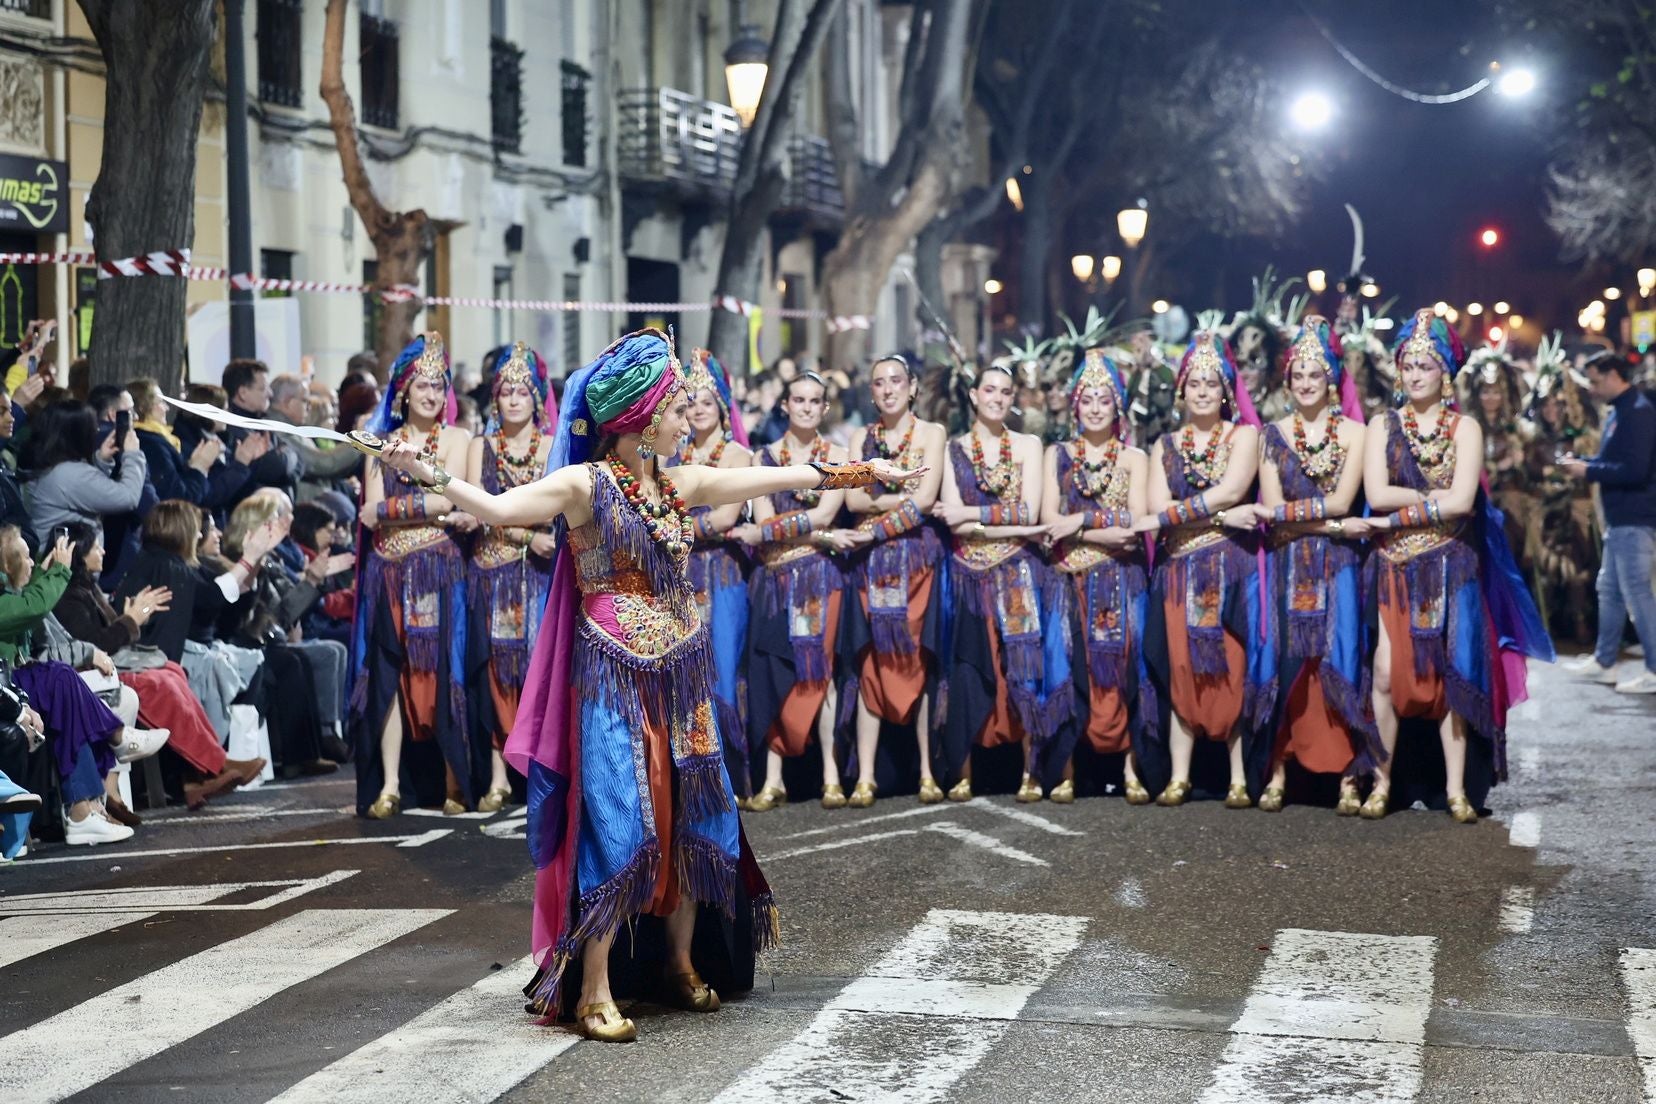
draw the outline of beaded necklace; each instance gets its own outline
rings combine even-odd
[[[975,426],[971,432],[970,460],[979,490],[993,497],[1003,497],[1011,486],[1017,469],[1012,460],[1013,452],[1010,432],[1005,430],[1001,433],[998,459],[992,467],[986,465],[982,443]]]
[[[509,451],[509,443],[503,426],[497,429],[492,442],[497,483],[502,489],[520,485],[533,477],[535,461],[538,456],[542,440],[541,427],[534,425],[526,454],[521,457],[512,456]]]
[[[1105,446],[1103,455],[1097,463],[1087,460],[1087,443],[1084,438],[1077,438],[1073,445],[1076,462],[1070,472],[1070,479],[1075,490],[1085,498],[1095,499],[1107,490],[1119,458],[1121,443],[1119,438],[1112,437]]]
[[[1431,434],[1422,434],[1413,405],[1406,403],[1401,412],[1401,423],[1407,442],[1418,463],[1425,471],[1436,471],[1441,467],[1454,441],[1445,433],[1447,420],[1446,413],[1441,410]]]
[[[694,520],[671,479],[664,471],[657,471],[657,481],[662,497],[659,503],[651,502],[645,495],[640,484],[625,464],[613,456],[607,459],[611,473],[626,500],[640,516],[651,538],[662,547],[671,558],[678,560],[687,556],[695,536]]]
[[[1192,473],[1191,482],[1199,488],[1203,489],[1217,485],[1223,479],[1225,463],[1218,456],[1223,437],[1224,424],[1222,421],[1212,432],[1205,445],[1199,452],[1195,447],[1195,427],[1187,423],[1181,430],[1177,442],[1178,451],[1188,470]]]
[[[441,436],[442,424],[437,421],[428,432],[419,454],[421,458],[429,459],[434,463],[438,456],[438,448]],[[424,489],[410,473],[395,469],[394,474],[397,481],[405,486],[418,486]],[[408,431],[408,423],[404,422],[396,431],[399,440],[406,442],[411,440]]]
[[[883,423],[875,421],[870,429],[880,458],[893,461],[900,469],[909,470],[909,454],[918,420],[910,414],[910,423],[896,451],[891,450],[886,439]],[[904,487],[903,482],[894,483],[882,481],[881,485],[885,492],[893,494],[900,493]]]
[[[808,459],[809,463],[826,463],[829,456],[830,444],[826,438],[819,435],[812,442]],[[812,489],[792,492],[796,500],[808,509],[813,508],[820,502],[822,495],[820,490]],[[789,445],[790,435],[785,433],[777,445],[777,457],[779,466],[786,467],[792,464],[791,451]]]
[[[729,440],[722,436],[716,436],[714,445],[707,457],[703,460],[697,456],[695,447],[692,442],[689,462],[712,467],[718,467]]]
[[[1338,428],[1341,416],[1338,412],[1330,411],[1323,438],[1314,445],[1307,444],[1306,423],[1298,411],[1293,414],[1292,432],[1294,449],[1306,474],[1315,481],[1319,481],[1340,470],[1344,462],[1347,450],[1339,440]]]

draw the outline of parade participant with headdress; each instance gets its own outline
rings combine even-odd
[[[497,812],[511,796],[502,750],[514,724],[531,651],[549,586],[553,540],[549,524],[536,527],[485,527],[471,554],[470,579],[472,701],[480,732],[488,732],[492,739],[489,788],[477,804],[480,812]],[[489,414],[484,433],[470,443],[467,480],[495,494],[542,477],[546,473],[557,409],[544,360],[520,340],[495,352],[489,392]]]
[[[1533,501],[1524,455],[1534,429],[1522,418],[1525,389],[1522,370],[1507,354],[1505,339],[1495,345],[1486,345],[1472,352],[1455,379],[1460,409],[1470,412],[1484,433],[1484,488],[1505,516],[1508,545],[1521,552]]]
[[[1361,406],[1364,424],[1393,407],[1398,384],[1393,356],[1379,333],[1382,320],[1389,324],[1385,314],[1396,300],[1389,300],[1375,313],[1364,305],[1359,314],[1355,294],[1342,299],[1342,316],[1347,315],[1346,306],[1350,304],[1350,325],[1335,327],[1340,343],[1343,375],[1351,380]]]
[[[1365,429],[1353,381],[1342,372],[1338,345],[1325,318],[1309,315],[1287,353],[1288,390],[1294,412],[1266,426],[1260,475],[1260,504],[1251,508],[1256,520],[1270,526],[1269,622],[1275,627],[1278,681],[1271,776],[1258,803],[1262,811],[1279,812],[1285,800],[1286,764],[1291,759],[1306,771],[1341,778],[1337,812],[1348,817],[1359,812],[1358,779],[1369,775],[1384,753],[1370,713],[1367,656],[1363,643],[1360,541],[1370,529],[1356,501],[1362,487]]]
[[[1153,330],[1147,324],[1128,330],[1131,359],[1122,363],[1129,367],[1124,377],[1132,395],[1128,411],[1129,421],[1135,432],[1131,443],[1147,447],[1178,426],[1179,417],[1175,391],[1176,369],[1162,353]]]
[[[731,531],[736,540],[757,548],[759,566],[753,577],[747,655],[749,748],[767,748],[762,786],[748,804],[753,812],[769,811],[788,800],[783,777],[784,760],[802,757],[815,737],[821,756],[821,805],[831,809],[847,806],[839,767],[849,752],[836,747],[836,654],[845,578],[843,562],[834,556],[854,547],[848,533],[835,527],[846,496],[841,491],[809,489],[776,492],[753,503],[753,521]],[[780,439],[756,453],[754,466],[787,467],[797,462],[844,463],[847,453],[818,432],[826,409],[827,387],[821,376],[807,370],[787,383],[782,404],[789,426]]]
[[[940,674],[943,547],[929,513],[941,489],[947,434],[942,424],[921,420],[912,408],[919,385],[918,368],[900,353],[876,359],[870,370],[870,391],[878,419],[853,433],[848,451],[865,460],[884,457],[903,467],[927,467],[928,475],[911,489],[893,483],[847,493],[847,509],[861,519],[850,535],[860,551],[851,568],[859,605],[841,620],[846,645],[841,651],[855,667],[843,691],[854,700],[856,716],[856,784],[847,802],[854,808],[872,805],[877,788],[876,763],[881,722],[916,727],[920,802],[931,805],[945,798],[933,771],[933,711]]]
[[[997,363],[980,374],[969,396],[975,419],[967,432],[950,443],[939,502],[932,511],[955,535],[952,563],[953,630],[947,666],[949,693],[942,747],[945,770],[959,779],[948,792],[949,799],[963,802],[973,797],[973,749],[1018,745],[1021,749],[1020,801],[1039,800],[1043,792],[1033,776],[1037,747],[1052,736],[1054,712],[1067,715],[1068,705],[1050,707],[1055,694],[1070,692],[1062,633],[1043,634],[1043,611],[1054,583],[1037,549],[1048,528],[1039,523],[1041,500],[1041,443],[1036,437],[1012,431],[1007,424],[1017,387],[1011,368]]]
[[[1290,407],[1282,367],[1283,354],[1293,335],[1292,322],[1305,302],[1300,298],[1286,307],[1282,299],[1299,278],[1291,278],[1278,285],[1273,267],[1267,267],[1263,275],[1252,280],[1254,302],[1248,311],[1237,313],[1229,326],[1228,341],[1240,379],[1251,397],[1262,421],[1272,421],[1286,415]]]
[[[696,533],[688,568],[702,622],[707,625],[715,663],[715,697],[727,768],[741,806],[753,794],[746,719],[747,691],[743,673],[749,616],[748,559],[728,535],[742,520],[748,504],[739,501],[718,507],[699,506],[692,510]],[[733,412],[730,383],[721,363],[706,348],[692,350],[686,389],[690,399],[688,441],[678,461],[718,468],[750,467],[752,456],[745,427]]]
[[[750,987],[753,951],[775,942],[778,932],[774,903],[743,836],[721,753],[708,633],[700,621],[686,565],[694,542],[693,510],[786,491],[840,492],[849,487],[918,477],[884,460],[854,465],[815,463],[743,468],[664,465],[689,425],[685,378],[665,334],[647,329],[622,338],[567,381],[548,476],[493,495],[425,461],[406,442],[392,442],[382,460],[493,526],[555,525],[553,580],[506,758],[529,779],[528,841],[537,872],[532,945],[540,971],[528,990],[534,1008],[551,1018],[574,1006],[577,1031],[598,1041],[631,1042],[637,1031],[614,1004],[611,948],[616,969],[661,950],[666,994],[673,1004],[704,1013],[718,1009],[718,995],[690,958],[699,905],[705,919],[729,918],[738,932],[704,942],[702,969],[723,985]],[[617,929],[641,916],[664,918],[666,925],[638,922],[635,939],[616,942]]]
[[[372,462],[365,474],[361,519],[371,537],[357,589],[360,604],[353,633],[353,670],[358,673],[352,703],[359,814],[382,820],[400,812],[405,782],[413,787],[418,805],[441,803],[446,814],[464,812],[476,798],[488,771],[487,742],[470,734],[464,683],[467,637],[465,558],[454,534],[475,531],[478,521],[446,497],[415,484],[405,472]],[[440,333],[418,335],[395,359],[384,394],[366,430],[458,470],[465,468],[470,435],[451,425],[455,407],[448,355]]]
[[[1591,489],[1571,477],[1560,465],[1568,455],[1592,455],[1598,451],[1598,412],[1586,378],[1568,362],[1559,332],[1541,340],[1535,358],[1536,380],[1527,402],[1525,416],[1533,431],[1526,452],[1526,469],[1537,499],[1526,526],[1524,561],[1529,565],[1543,616],[1554,639],[1569,637],[1584,645],[1594,642],[1596,602],[1592,593],[1599,557]]]
[[[1048,524],[1052,566],[1058,577],[1052,603],[1067,643],[1074,707],[1072,716],[1062,719],[1037,777],[1044,782],[1063,776],[1047,796],[1056,803],[1072,802],[1075,792],[1073,755],[1082,735],[1094,755],[1124,755],[1123,774],[1127,802],[1138,805],[1151,800],[1137,773],[1133,742],[1144,724],[1156,720],[1153,694],[1143,668],[1143,624],[1148,585],[1144,538],[1133,529],[1134,519],[1147,510],[1148,456],[1127,443],[1127,392],[1118,368],[1102,349],[1088,350],[1068,386],[1073,441],[1048,446],[1045,457],[1042,520]]]
[[[1481,426],[1453,410],[1454,377],[1465,359],[1458,335],[1429,309],[1419,310],[1400,330],[1394,352],[1406,398],[1399,409],[1378,417],[1370,424],[1365,445],[1365,495],[1375,518],[1377,554],[1373,559],[1379,618],[1373,669],[1373,710],[1388,758],[1377,765],[1374,788],[1361,810],[1365,818],[1383,817],[1400,782],[1393,771],[1415,765],[1397,754],[1400,717],[1435,721],[1444,765],[1442,790],[1429,766],[1420,781],[1403,786],[1402,805],[1418,799],[1444,803],[1457,823],[1473,823],[1490,786],[1505,776],[1505,723],[1507,708],[1524,698],[1524,655],[1551,660],[1553,651],[1503,537],[1500,516],[1480,489],[1484,444]]]
[[[1197,332],[1181,363],[1176,386],[1185,425],[1159,439],[1151,452],[1148,513],[1134,522],[1139,532],[1159,533],[1147,636],[1150,666],[1160,697],[1169,707],[1164,746],[1171,762],[1139,762],[1146,777],[1169,777],[1156,800],[1162,806],[1183,805],[1192,790],[1191,769],[1197,739],[1225,743],[1229,759],[1227,808],[1245,808],[1253,804],[1247,779],[1260,771],[1265,741],[1253,738],[1254,729],[1271,707],[1271,682],[1260,666],[1274,658],[1261,637],[1261,589],[1249,510],[1228,513],[1252,498],[1258,463],[1258,417],[1222,338],[1210,329]]]

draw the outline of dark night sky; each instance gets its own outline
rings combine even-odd
[[[1454,105],[1424,105],[1401,98],[1373,84],[1344,61],[1290,0],[1272,0],[1279,17],[1262,28],[1259,55],[1290,97],[1302,88],[1323,88],[1337,101],[1339,114],[1329,129],[1305,140],[1322,151],[1325,177],[1313,185],[1308,216],[1277,246],[1239,243],[1228,251],[1227,286],[1234,307],[1249,298],[1248,277],[1270,262],[1293,275],[1324,267],[1333,282],[1345,274],[1351,255],[1351,227],[1342,205],[1351,202],[1365,220],[1367,270],[1381,282],[1384,299],[1399,294],[1395,315],[1443,298],[1455,304],[1509,300],[1515,310],[1549,325],[1573,326],[1575,313],[1603,286],[1580,276],[1578,266],[1560,262],[1558,242],[1541,218],[1552,121],[1574,105],[1583,81],[1548,67],[1567,64],[1557,43],[1505,38],[1487,4],[1473,0],[1401,0],[1347,5],[1318,0],[1312,6],[1343,44],[1390,80],[1421,92],[1441,93],[1472,84],[1493,58],[1532,58],[1542,85],[1526,100],[1511,100],[1488,90]],[[1504,240],[1493,252],[1478,247],[1475,236],[1486,224],[1499,228]]]

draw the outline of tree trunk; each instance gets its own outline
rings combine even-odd
[[[214,0],[79,0],[106,65],[106,96],[101,165],[85,210],[99,260],[112,260],[192,246],[197,145],[215,25]],[[140,370],[157,378],[167,392],[176,393],[184,365],[186,278],[149,275],[100,281],[90,357],[92,383],[123,382]],[[215,377],[222,365],[197,365],[197,373]]]
[[[424,211],[396,212],[387,210],[377,197],[361,156],[353,104],[342,78],[342,59],[347,0],[328,0],[324,35],[320,94],[327,106],[349,199],[358,214],[375,249],[376,275],[371,294],[383,296],[375,337],[381,383],[385,381],[394,358],[412,338],[412,322],[423,308],[422,268],[437,229]],[[415,289],[413,298],[386,300],[384,294],[400,288]]]
[[[772,35],[767,78],[753,125],[743,140],[715,285],[715,298],[729,296],[750,303],[758,298],[762,272],[764,230],[786,187],[787,139],[797,108],[804,73],[840,11],[843,0],[780,0]],[[748,317],[714,307],[708,347],[731,376],[746,375],[748,367]]]

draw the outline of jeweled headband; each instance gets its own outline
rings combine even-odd
[[[1198,372],[1212,371],[1216,373],[1227,397],[1234,397],[1236,369],[1224,346],[1223,339],[1213,331],[1201,331],[1196,334],[1181,363],[1176,379],[1176,394],[1182,399],[1184,390],[1190,377]]]
[[[1296,363],[1314,364],[1321,367],[1331,386],[1338,386],[1341,376],[1342,364],[1331,343],[1331,329],[1327,319],[1319,315],[1307,315],[1289,351],[1287,361],[1289,372]]]
[[[425,345],[412,365],[411,376],[448,383],[449,364],[443,339],[440,333],[432,331],[422,334]]]
[[[1071,413],[1079,426],[1079,404],[1082,396],[1086,391],[1094,389],[1106,390],[1111,394],[1116,414],[1116,431],[1118,435],[1123,434],[1126,424],[1125,386],[1118,368],[1101,347],[1087,350],[1070,386]]]
[[[1452,378],[1464,363],[1464,349],[1455,331],[1430,308],[1421,308],[1400,329],[1394,352],[1399,371],[1404,360],[1411,355],[1435,359]]]

